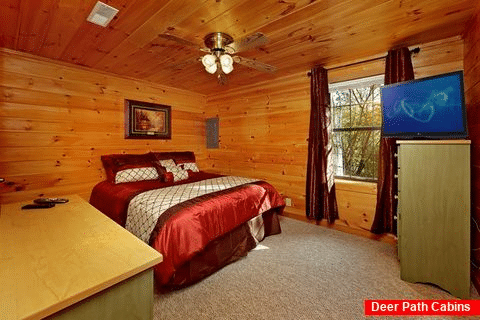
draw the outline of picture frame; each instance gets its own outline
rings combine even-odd
[[[125,139],[171,139],[171,106],[133,100],[125,99]]]

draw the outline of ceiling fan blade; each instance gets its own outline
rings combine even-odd
[[[165,33],[157,35],[159,36],[159,37],[167,40],[174,41],[180,44],[185,46],[189,46],[194,47],[202,51],[206,52],[210,52],[210,49],[201,47],[198,45],[188,40],[172,35]]]
[[[266,44],[268,42],[268,38],[262,33],[258,32],[253,34],[252,34],[243,38],[238,41],[234,42],[230,44],[225,47],[226,51],[230,54],[249,50],[262,45]]]
[[[239,56],[233,56],[233,60],[237,63],[260,71],[271,73],[275,73],[278,69],[276,67],[259,61]]]

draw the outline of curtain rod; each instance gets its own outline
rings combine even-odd
[[[326,70],[328,71],[343,68],[352,66],[365,63],[371,62],[384,59],[387,57],[385,56],[380,56],[382,57],[378,57],[370,59],[352,63],[344,65],[333,67],[329,69]],[[415,49],[410,50],[410,53],[417,54],[420,52],[420,48],[419,47],[413,48]],[[311,73],[310,70],[307,74],[307,76],[311,77]]]

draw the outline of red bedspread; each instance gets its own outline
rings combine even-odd
[[[283,208],[285,203],[274,187],[263,181],[256,182],[198,197],[176,205],[162,214],[164,221],[159,221],[154,229],[153,236],[150,240],[150,244],[163,255],[163,262],[155,266],[155,279],[161,285],[168,284],[177,271],[215,240],[220,238],[248,221],[259,214],[259,208],[267,202],[269,208]],[[93,189],[90,201],[91,204],[124,227],[129,201],[142,192],[149,190],[170,186],[173,184],[154,181],[117,184],[102,182]],[[186,180],[180,184],[218,177],[218,175],[201,172]],[[168,215],[168,220],[164,219]]]
[[[166,182],[162,182],[159,180],[143,181],[117,184],[107,181],[100,182],[93,188],[90,199],[90,204],[119,224],[124,227],[126,222],[128,205],[131,199],[142,192],[174,185],[189,183],[221,176],[220,175],[203,172],[198,172],[196,173],[191,173],[190,178],[176,183]]]

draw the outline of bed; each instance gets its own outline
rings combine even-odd
[[[201,171],[197,168],[194,152],[151,152],[144,154],[117,154],[101,156],[107,176],[106,180],[99,183],[93,188],[90,201],[93,206],[163,254],[163,261],[154,268],[156,284],[163,287],[182,287],[198,281],[218,270],[224,266],[243,257],[265,237],[281,232],[277,214],[281,213],[285,205],[283,199],[273,186],[264,181],[232,176],[225,176]]]

